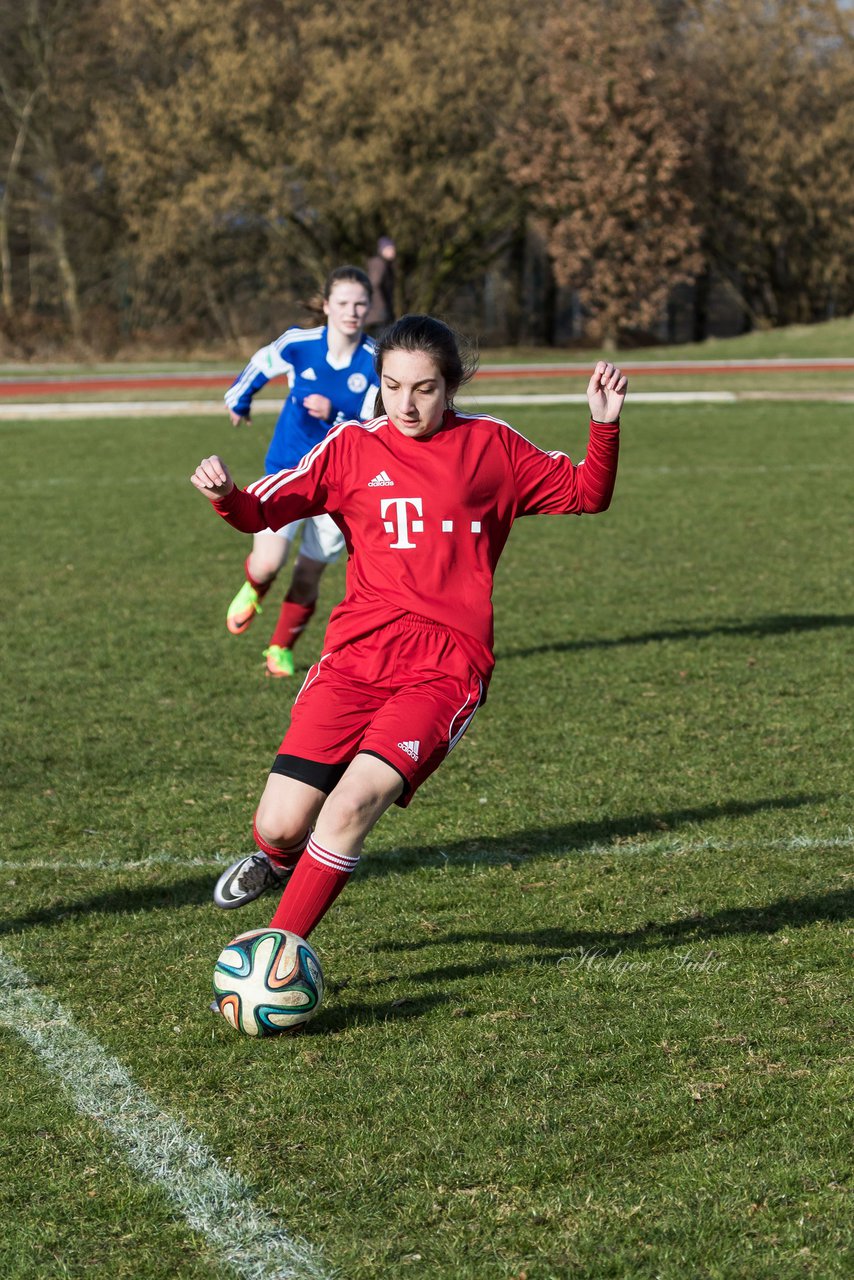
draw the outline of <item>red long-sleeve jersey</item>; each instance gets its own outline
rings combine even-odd
[[[327,511],[344,534],[349,555],[344,598],[331,614],[323,650],[332,651],[410,613],[447,627],[486,686],[494,664],[492,594],[494,570],[516,517],[537,514],[575,514],[603,512],[610,503],[616,475],[619,425],[591,422],[587,457],[576,465],[564,453],[543,451],[502,420],[483,415],[470,416],[448,410],[438,431],[425,439],[404,436],[385,416],[366,423],[346,422],[336,428],[295,467],[265,477],[213,503],[232,526],[253,533]]]

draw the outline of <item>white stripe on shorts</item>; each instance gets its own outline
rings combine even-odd
[[[478,695],[474,706],[467,716],[460,729],[454,732],[454,725],[460,715],[465,713],[472,699],[469,695],[466,701],[453,717],[449,727],[449,737],[448,754],[453,749],[465,733],[481,703],[483,695],[483,683],[478,679]]]

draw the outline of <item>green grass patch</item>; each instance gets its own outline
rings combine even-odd
[[[664,344],[620,349],[620,356],[631,360],[704,359],[849,358],[854,348],[854,315],[819,323],[761,329],[739,336],[723,338],[711,337],[700,343]],[[238,370],[253,347],[270,339],[261,334],[242,342],[239,348],[178,360],[120,360],[96,362],[10,362],[0,365],[0,372],[6,376],[38,372],[59,373],[70,371],[84,373],[192,371],[196,369]],[[482,347],[482,357],[485,363],[513,362],[560,362],[570,359],[595,359],[606,351],[570,345],[562,348],[531,346]]]
[[[795,325],[757,330],[740,336],[721,338],[711,337],[699,343],[667,344],[619,349],[620,358],[633,361],[682,359],[701,360],[801,358],[850,358],[854,342],[854,315],[811,325]],[[515,348],[489,348],[484,354],[484,360],[495,361],[566,359],[568,351],[579,351],[577,347],[561,349]],[[595,357],[608,352],[594,350],[589,353]],[[608,358],[613,358],[615,351],[611,350]],[[576,358],[585,358],[585,353]]]
[[[851,1154],[841,1121],[850,1091],[851,762],[851,421],[846,407],[797,405],[628,407],[615,504],[602,518],[520,520],[495,582],[498,666],[489,701],[456,751],[406,812],[391,812],[376,829],[357,876],[314,935],[330,988],[325,1008],[303,1037],[256,1043],[239,1037],[207,1011],[213,961],[232,933],[267,922],[271,904],[262,901],[228,918],[209,902],[216,867],[251,847],[250,818],[287,718],[292,686],[263,678],[268,614],[237,640],[224,630],[225,607],[240,581],[246,541],[215,518],[186,480],[200,455],[220,451],[245,483],[260,473],[260,433],[233,433],[224,417],[0,425],[7,480],[2,515],[7,609],[2,630],[3,951],[124,1065],[160,1106],[189,1122],[226,1166],[250,1182],[259,1207],[314,1243],[345,1280],[511,1280],[843,1277],[849,1273]],[[5,1030],[2,1274],[14,1276],[194,1277],[230,1274],[157,1191],[138,1182],[98,1124],[79,1116],[30,1050]],[[512,410],[513,425],[547,447],[583,452],[586,415],[572,408]],[[298,653],[304,669],[319,652],[323,629],[315,622]],[[344,582],[340,565],[323,580],[327,612]]]

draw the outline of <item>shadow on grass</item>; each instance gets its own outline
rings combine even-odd
[[[447,842],[439,849],[431,845],[375,853],[361,862],[360,875],[371,877],[397,873],[423,865],[425,855],[442,863],[487,864],[511,860],[529,860],[574,850],[580,852],[591,845],[647,834],[662,835],[688,825],[725,817],[738,817],[765,811],[787,810],[822,801],[826,797],[818,795],[794,795],[633,815],[618,819],[569,824],[537,830],[514,832],[505,836]],[[176,880],[167,884],[111,888],[90,896],[56,903],[0,922],[0,935],[21,932],[30,928],[57,924],[73,916],[102,913],[125,914],[209,904],[215,875],[209,873]],[[615,843],[608,853],[616,858],[620,853],[620,843]]]
[[[407,998],[373,1004],[360,1002],[342,1003],[335,1002],[325,1006],[318,1021],[307,1025],[303,1034],[306,1038],[315,1035],[325,1038],[329,1035],[339,1033],[357,1026],[372,1026],[378,1023],[407,1021],[419,1018],[436,1008],[453,1002],[455,997],[445,992],[430,992]]]
[[[782,614],[764,616],[748,622],[714,624],[706,627],[683,627],[659,629],[613,638],[593,638],[551,642],[524,648],[498,650],[496,656],[499,663],[512,658],[526,658],[545,653],[566,653],[642,645],[659,641],[671,641],[700,640],[716,636],[749,637],[761,638],[831,628],[854,628],[854,614]]]
[[[772,934],[821,922],[842,922],[854,917],[854,891],[840,889],[796,898],[779,898],[765,905],[722,908],[716,912],[677,920],[649,921],[637,929],[623,931],[564,929],[558,926],[523,931],[467,930],[375,946],[377,952],[404,954],[427,953],[436,946],[458,950],[489,944],[501,948],[501,954],[475,964],[451,963],[359,983],[360,988],[378,990],[391,984],[443,984],[464,982],[513,970],[530,972],[532,964],[566,967],[567,974],[585,969],[607,969],[610,958],[619,965],[663,955],[681,963],[692,960],[701,964],[707,956],[673,954],[676,949],[702,945],[708,948],[722,937]],[[355,1026],[420,1017],[438,1006],[454,1003],[464,996],[440,990],[383,1003],[331,1004],[316,1027],[307,1027],[307,1033],[324,1034],[339,1032]]]
[[[99,913],[122,914],[165,909],[173,909],[210,900],[214,877],[210,874],[189,877],[166,884],[137,887],[118,887],[86,897],[64,901],[0,922],[0,934],[16,933],[29,928],[56,924],[74,916]]]
[[[501,955],[477,965],[446,965],[407,976],[412,981],[427,982],[455,980],[494,973],[529,964],[532,958],[539,964],[555,964],[563,962],[580,968],[585,956],[604,962],[632,951],[639,956],[674,947],[700,943],[709,944],[720,938],[744,935],[771,935],[783,929],[794,929],[820,922],[842,922],[854,918],[854,889],[835,889],[819,894],[780,898],[767,904],[724,908],[712,913],[665,921],[650,920],[632,931],[563,929],[559,926],[520,931],[462,931],[376,946],[376,950],[391,953],[425,952],[429,947],[493,944],[517,953],[513,956]],[[400,981],[398,977],[380,980],[377,986],[386,981]]]
[[[426,855],[443,863],[488,864],[511,860],[532,860],[538,857],[583,853],[593,846],[614,844],[608,852],[617,857],[620,853],[620,841],[649,835],[664,836],[689,826],[728,817],[744,817],[763,812],[786,811],[826,801],[829,797],[823,794],[795,794],[744,801],[734,800],[724,803],[637,814],[595,821],[571,823],[537,830],[518,831],[495,837],[475,837],[442,843],[439,847],[432,845],[411,846],[391,851],[378,851],[363,858],[359,871],[360,876],[380,876],[401,871],[411,864],[422,865]]]

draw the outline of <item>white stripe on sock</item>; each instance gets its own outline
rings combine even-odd
[[[325,849],[312,837],[309,841],[307,847],[307,855],[328,869],[349,874],[354,870],[360,860],[360,856],[353,857],[337,854]]]

